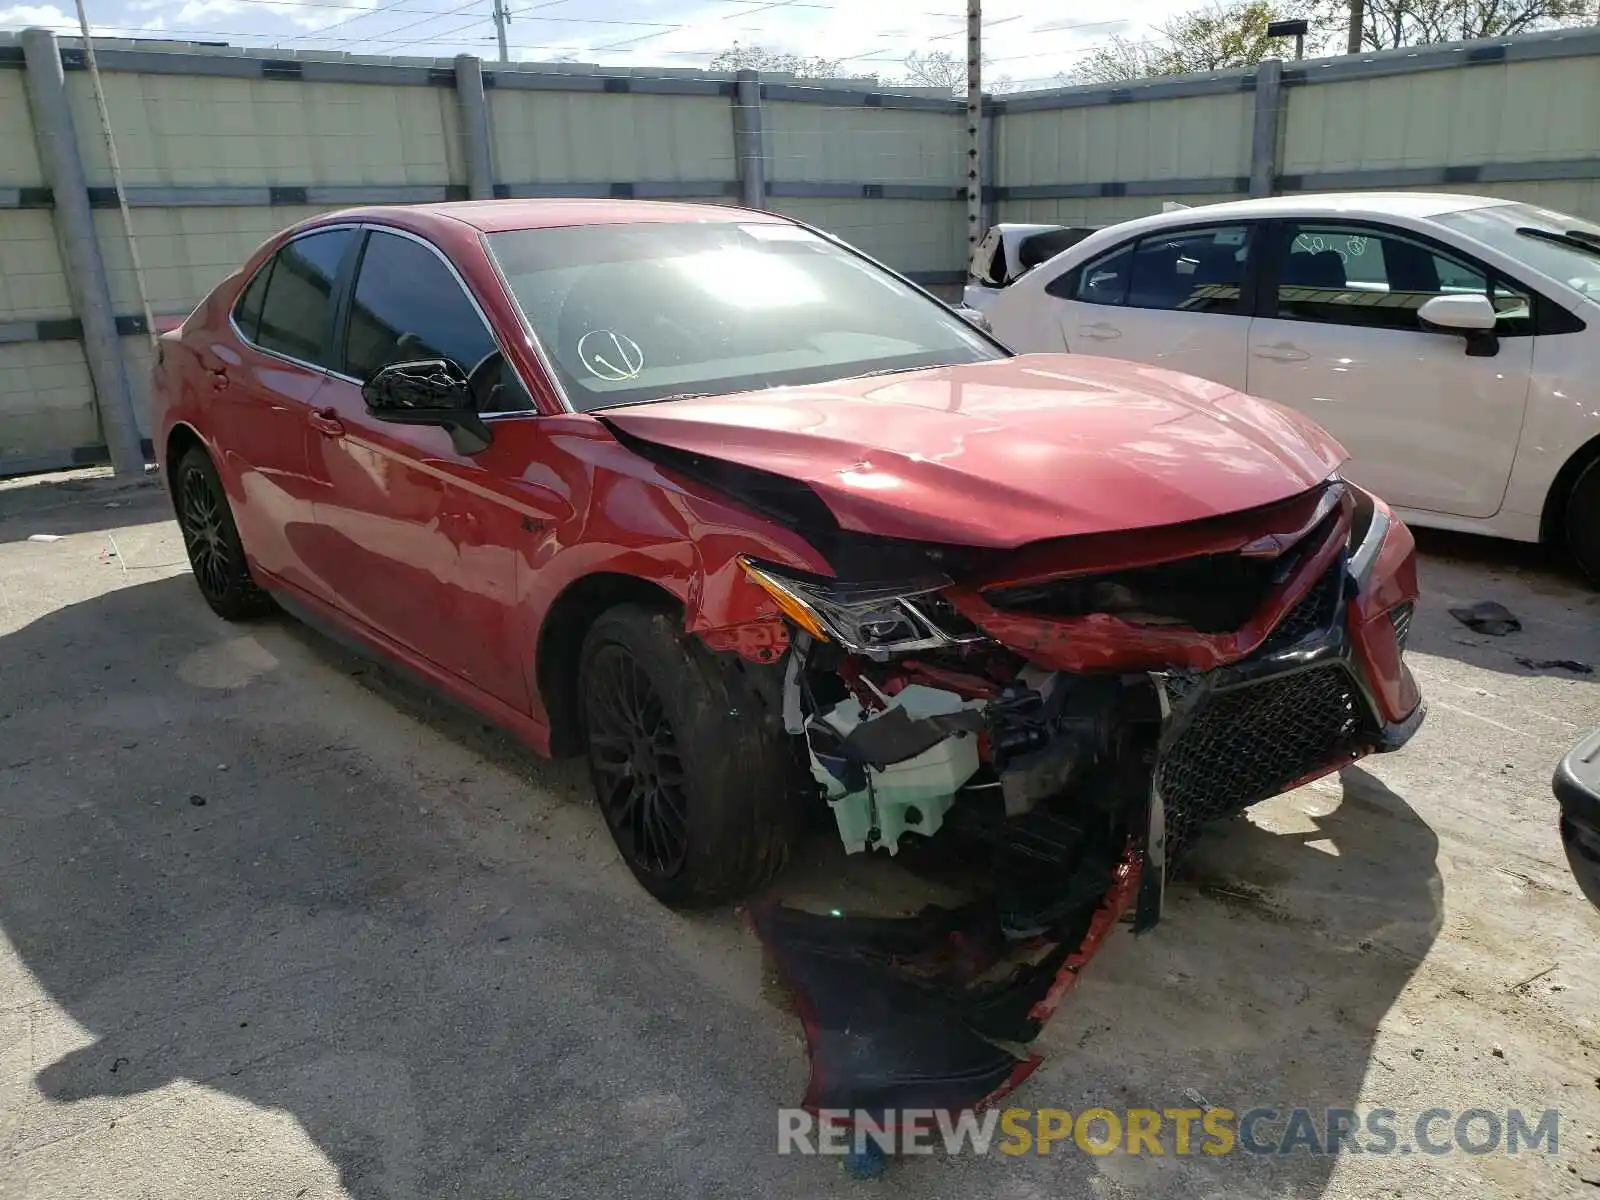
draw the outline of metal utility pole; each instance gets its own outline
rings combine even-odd
[[[1350,0],[1349,7],[1350,12],[1347,48],[1347,53],[1356,54],[1361,51],[1364,28],[1364,0]]]
[[[967,139],[966,197],[967,201],[967,260],[969,264],[983,234],[982,221],[983,188],[982,167],[982,52],[981,47],[982,25],[981,0],[967,0],[967,95],[966,99]]]
[[[496,31],[498,46],[498,62],[505,63],[509,61],[506,29],[509,17],[503,0],[493,0],[493,18]]]

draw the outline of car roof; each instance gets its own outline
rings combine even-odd
[[[569,198],[534,198],[447,202],[431,204],[370,206],[326,215],[324,219],[396,221],[416,229],[436,228],[444,222],[461,222],[485,234],[523,229],[645,222],[785,222],[781,215],[717,204],[613,199]]]
[[[1333,214],[1355,217],[1404,217],[1426,219],[1464,210],[1515,203],[1504,198],[1466,194],[1415,192],[1335,192],[1303,194],[1223,202],[1170,211],[1138,219],[1141,225],[1190,224],[1199,220],[1233,217],[1253,219],[1314,216]]]

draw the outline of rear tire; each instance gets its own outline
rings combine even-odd
[[[579,696],[592,778],[600,808],[624,861],[644,888],[665,904],[677,907],[708,906],[742,898],[779,871],[798,837],[803,804],[794,755],[777,713],[771,712],[737,669],[682,632],[679,620],[643,605],[624,604],[602,613],[586,635],[580,661]]]
[[[214,612],[225,620],[240,621],[263,615],[275,608],[269,595],[254,583],[245,560],[243,548],[222,483],[205,449],[195,445],[180,457],[173,486],[175,506],[188,557],[200,592]]]
[[[1567,505],[1562,520],[1562,530],[1569,550],[1578,567],[1595,587],[1600,587],[1600,458],[1581,470],[1567,495]]]

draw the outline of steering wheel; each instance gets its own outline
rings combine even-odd
[[[467,376],[468,395],[473,398],[479,411],[495,411],[492,402],[494,395],[501,387],[499,379],[504,360],[503,352],[497,347],[492,349],[473,365]]]

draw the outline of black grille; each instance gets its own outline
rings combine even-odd
[[[1333,664],[1226,691],[1204,699],[1158,768],[1158,782],[1165,807],[1169,857],[1176,857],[1191,844],[1204,823],[1238,812],[1279,792],[1298,779],[1367,743],[1372,735],[1370,718],[1346,668]]]
[[[1235,632],[1256,614],[1269,591],[1328,541],[1340,518],[1337,511],[1329,513],[1313,530],[1277,558],[1256,557],[1240,553],[1199,555],[1124,571],[991,589],[983,596],[993,607],[1006,611],[1024,611],[1038,616],[1069,619],[1093,613],[1109,613],[1136,623],[1180,623],[1202,633]]]
[[[1263,650],[1272,651],[1291,648],[1311,634],[1325,629],[1332,621],[1334,608],[1343,583],[1343,567],[1342,563],[1324,575],[1271,633],[1263,645]]]
[[[991,605],[1005,611],[1023,611],[1039,616],[1069,619],[1092,613],[1109,613],[1137,621],[1141,618],[1182,623],[1202,633],[1230,632],[1240,627],[1253,615],[1271,585],[1278,562],[1233,554],[1202,555],[1120,572],[994,589],[983,594]]]

